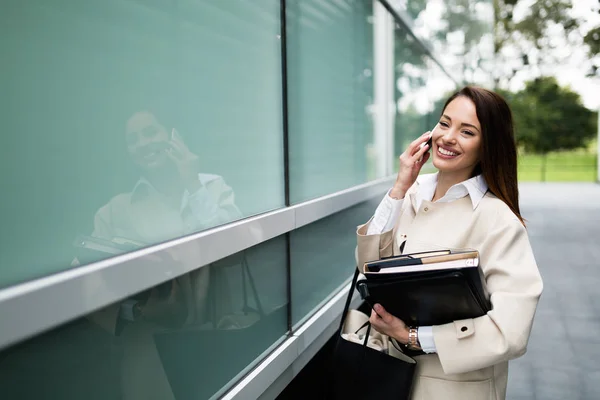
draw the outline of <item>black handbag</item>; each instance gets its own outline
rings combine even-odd
[[[367,346],[368,339],[371,332],[371,327],[369,323],[363,344],[359,344],[345,339],[341,335],[344,324],[349,311],[349,307],[359,274],[356,269],[345,305],[332,356],[332,383],[329,387],[329,392],[326,398],[334,400],[338,399],[342,400],[379,400],[394,400],[409,399],[416,366],[416,362],[413,358],[405,356],[406,361],[387,354]],[[394,342],[390,340],[390,346]]]

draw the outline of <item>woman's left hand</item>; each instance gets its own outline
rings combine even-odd
[[[403,321],[389,313],[379,304],[375,304],[374,308],[371,312],[370,320],[372,327],[381,333],[389,336],[395,339],[402,344],[408,344],[408,328]]]

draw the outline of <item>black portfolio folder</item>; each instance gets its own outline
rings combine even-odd
[[[409,326],[427,326],[444,324],[457,320],[479,317],[487,313],[491,307],[483,273],[477,259],[475,263],[465,261],[464,266],[456,266],[456,260],[450,260],[434,263],[427,256],[414,258],[409,262],[410,254],[386,259],[385,264],[380,273],[369,272],[368,265],[381,265],[381,261],[365,264],[366,278],[358,281],[357,287],[363,298],[371,307],[378,302],[391,314],[401,319]],[[403,269],[406,267],[407,272],[382,273],[387,268]],[[439,260],[455,258],[461,259],[461,254],[455,257],[434,255]],[[398,259],[396,264],[394,258]]]

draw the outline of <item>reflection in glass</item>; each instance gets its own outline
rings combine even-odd
[[[414,31],[420,36],[426,39],[433,47],[432,52],[454,76],[462,82],[488,86],[493,84],[493,65],[494,52],[493,37],[494,17],[493,0],[409,0],[405,2],[406,10],[414,22]]]
[[[372,116],[370,110],[373,103],[373,17],[372,2],[359,0],[344,2],[332,0],[287,0],[287,22],[289,122],[290,180],[290,196],[292,203],[296,203],[348,188],[376,177],[373,159],[369,158],[374,141]]]
[[[226,184],[221,176],[201,173],[198,156],[191,151],[175,128],[168,129],[158,121],[154,115],[147,111],[141,111],[133,114],[127,121],[125,137],[129,156],[140,172],[140,177],[131,191],[117,195],[99,209],[95,216],[92,237],[84,237],[74,243],[81,249],[78,262],[94,261],[121,250],[144,246],[171,238],[175,238],[239,218],[243,215],[235,204],[233,190]]]
[[[291,242],[292,323],[295,324],[314,312],[315,308],[332,294],[343,283],[351,276],[356,265],[355,255],[356,239],[356,227],[371,217],[374,209],[381,199],[375,198],[291,232],[290,238]]]
[[[39,336],[0,352],[0,392],[5,399],[75,400],[86,399],[111,400],[166,400],[207,399],[225,386],[239,373],[254,362],[266,349],[284,336],[287,329],[286,263],[286,243],[283,236],[267,242],[139,293]]]
[[[457,88],[455,84],[433,60],[429,59],[427,60],[428,72],[427,89],[429,96],[429,100],[432,106],[428,121],[433,125],[437,124],[441,115],[443,106],[446,100],[455,92]],[[432,125],[428,130],[433,128]]]
[[[400,25],[396,23],[394,33],[394,44],[395,100],[397,115],[395,119],[394,136],[394,160],[403,153],[409,143],[434,126],[429,127],[427,116],[431,106],[427,88],[427,81],[428,77],[427,64],[428,59],[423,50],[415,41],[411,35]],[[396,171],[398,167],[397,162],[393,166]]]
[[[6,96],[0,112],[6,133],[0,161],[3,194],[0,209],[2,249],[0,256],[0,288],[53,273],[75,266],[284,206],[280,17],[279,0],[120,1],[66,1],[24,0],[5,3],[0,14],[3,37],[0,46],[4,60],[0,83]]]

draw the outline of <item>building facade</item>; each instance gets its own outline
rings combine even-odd
[[[4,399],[274,399],[334,333],[354,265],[355,227],[369,218],[394,178],[398,157],[408,143],[435,125],[445,98],[464,82],[490,83],[493,12],[492,0],[102,0],[7,0],[0,15],[2,61],[3,121],[0,273],[0,396]]]

